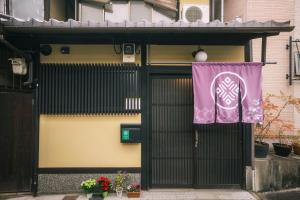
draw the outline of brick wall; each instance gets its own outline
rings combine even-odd
[[[290,20],[291,24],[295,26],[295,30],[290,33],[281,33],[279,36],[269,37],[267,43],[267,61],[273,61],[278,63],[275,65],[265,65],[263,71],[263,89],[264,93],[272,93],[277,94],[282,91],[300,98],[300,81],[294,81],[292,86],[289,86],[285,76],[288,72],[289,56],[289,51],[285,49],[286,45],[289,40],[289,36],[300,39],[300,0],[257,0],[226,0],[224,5],[225,13],[225,22],[233,19],[237,16],[241,16],[244,21],[256,20],[261,21],[275,20],[278,21],[286,21]],[[292,108],[290,108],[282,114],[284,118],[295,121],[296,127],[300,128],[300,115]],[[261,57],[261,39],[253,40],[253,55],[254,61],[260,61]],[[294,45],[294,50],[296,49]]]
[[[234,20],[236,16],[240,16],[245,22],[246,14],[246,0],[226,0],[224,3],[224,20],[225,22],[229,21]]]
[[[295,34],[295,33],[282,33],[278,36],[268,38],[267,49],[267,61],[274,61],[278,63],[275,65],[268,65],[264,66],[263,73],[263,89],[264,93],[271,93],[278,94],[280,90],[288,94],[292,94],[293,96],[295,90],[299,90],[300,83],[298,86],[294,85],[293,87],[289,86],[285,76],[288,72],[289,55],[287,50],[285,48],[288,43],[289,36]],[[292,24],[299,23],[300,20],[295,21],[297,14],[300,19],[300,11],[299,7],[296,15],[295,10],[295,3],[300,4],[299,0],[284,0],[286,1],[278,0],[246,0],[246,15],[245,17],[247,21],[252,20],[264,21],[271,20],[282,21],[286,21],[290,20]],[[254,61],[260,61],[261,53],[261,40],[259,39],[253,41],[253,55]],[[282,114],[282,117],[289,120],[295,120],[296,126],[300,127],[300,120],[295,118],[295,116],[293,108],[288,108],[287,111]],[[296,95],[300,95],[300,93]]]
[[[293,38],[296,39],[300,39],[300,0],[295,0],[294,13],[294,22],[295,28],[293,34]],[[295,96],[300,98],[300,81],[294,81],[293,84],[293,92]],[[300,130],[300,114],[296,112],[294,112],[294,117],[295,123],[298,127]],[[300,48],[300,43],[298,43],[298,47]],[[294,52],[296,49],[294,45],[294,47]]]

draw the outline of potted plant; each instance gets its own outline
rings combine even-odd
[[[136,183],[131,183],[133,184],[129,184],[127,187],[127,197],[130,198],[136,198],[140,197],[140,184]]]
[[[94,179],[90,179],[86,180],[81,183],[81,187],[84,192],[86,195],[89,200],[91,198],[93,193],[95,189],[96,184],[96,180]]]
[[[283,142],[286,140],[282,137],[284,134],[283,130],[279,130],[278,132],[279,138],[279,143],[273,143],[274,150],[276,155],[284,157],[288,157],[292,150],[292,145],[290,145],[286,142]]]
[[[108,196],[108,191],[112,189],[112,185],[110,181],[107,177],[103,176],[99,176],[96,180],[95,192],[93,196],[94,197],[96,198],[94,199],[99,199],[99,197],[100,197],[104,198]]]
[[[272,119],[274,118],[273,114],[275,110],[276,112],[278,108],[279,107],[270,101],[271,96],[269,93],[265,98],[263,102],[264,116],[263,115],[264,120],[262,124],[256,124],[255,131],[255,157],[258,158],[263,158],[267,157],[269,150],[269,144],[265,142],[263,141],[270,132],[270,130],[272,123]]]
[[[287,120],[284,120],[280,118],[281,113],[290,105],[295,107],[299,113],[300,109],[300,99],[285,95],[283,92],[280,92],[280,95],[275,95],[269,94],[265,97],[263,106],[264,108],[264,122],[261,124],[257,124],[255,131],[256,142],[255,143],[255,156],[261,158],[267,156],[269,148],[268,144],[264,142],[265,137],[271,134],[274,135],[274,133],[278,134],[279,143],[273,143],[275,154],[283,156],[288,153],[290,149],[290,145],[284,142],[284,135],[294,131],[293,124]],[[276,104],[271,101],[272,98],[281,101],[281,104]]]
[[[122,196],[122,194],[125,187],[126,189],[126,182],[127,182],[129,178],[129,174],[125,173],[127,172],[118,171],[118,173],[116,177],[115,176],[114,185],[114,190],[116,191],[117,195],[117,197],[121,198]]]

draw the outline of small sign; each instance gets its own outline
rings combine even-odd
[[[122,138],[121,136],[122,140],[123,141],[128,141],[130,138],[130,134],[129,130],[123,129],[122,132]]]

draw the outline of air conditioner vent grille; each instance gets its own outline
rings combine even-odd
[[[192,6],[188,8],[185,13],[185,19],[186,17],[187,21],[192,22],[196,22],[197,20],[201,20],[203,15],[203,14],[200,8],[196,6]]]

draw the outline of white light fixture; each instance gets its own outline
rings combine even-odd
[[[13,73],[19,75],[26,75],[27,71],[27,66],[26,62],[24,58],[12,58],[8,59],[10,60],[12,65]]]
[[[203,62],[207,61],[208,56],[207,54],[203,49],[199,48],[198,50],[193,52],[192,54],[196,62]]]

